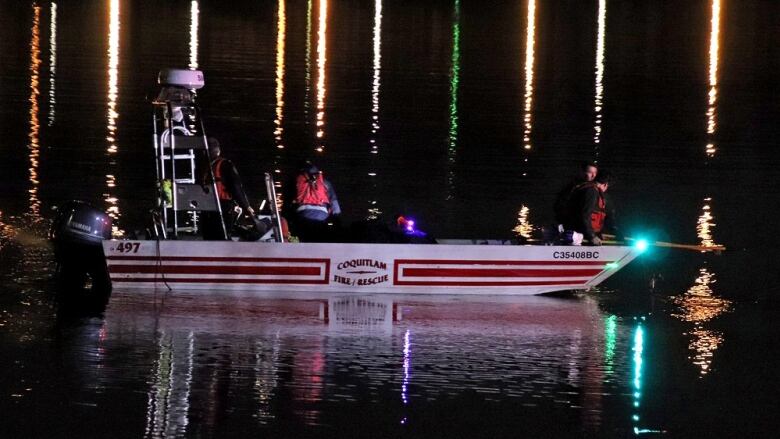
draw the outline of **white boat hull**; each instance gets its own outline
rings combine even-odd
[[[516,295],[532,295],[555,291],[588,289],[599,284],[634,259],[641,252],[633,247],[617,246],[587,247],[557,246],[407,244],[278,243],[202,241],[151,241],[109,240],[102,243],[113,288],[169,288],[177,290],[227,290],[259,292],[280,291],[360,293]]]

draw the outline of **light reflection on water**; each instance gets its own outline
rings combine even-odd
[[[386,296],[325,296],[307,299],[257,298],[229,295],[150,294],[118,291],[113,293],[102,327],[86,326],[79,350],[87,355],[76,368],[88,367],[92,390],[147,385],[146,438],[217,431],[227,410],[260,426],[289,421],[279,407],[287,407],[305,425],[329,425],[333,403],[375,404],[395,398],[400,406],[388,410],[397,413],[399,426],[419,423],[415,409],[435,400],[471,394],[488,401],[516,400],[527,408],[554,406],[582,412],[582,422],[594,430],[600,428],[605,397],[618,400],[631,373],[628,348],[631,329],[613,316],[605,320],[594,299],[560,299],[536,297],[464,299],[460,297],[428,299],[411,296],[396,299]],[[76,398],[90,401],[86,393]]]
[[[454,199],[455,182],[455,167],[457,158],[459,114],[458,111],[458,98],[460,78],[460,0],[454,0],[454,7],[452,25],[452,46],[450,70],[449,96],[449,124],[447,154],[447,164],[448,168],[447,179],[447,199],[450,200]]]
[[[532,149],[531,135],[533,130],[533,111],[534,77],[535,55],[536,7],[536,0],[528,0],[527,11],[526,45],[525,52],[525,64],[524,69],[525,73],[524,116],[524,133],[523,137],[524,149],[528,150]],[[529,161],[526,155],[524,162]]]
[[[122,237],[124,232],[117,222],[121,216],[118,199],[116,195],[117,178],[115,172],[117,165],[116,155],[118,151],[117,134],[117,120],[119,116],[117,108],[119,93],[118,83],[119,79],[120,24],[120,0],[110,0],[109,21],[108,49],[107,53],[108,59],[107,77],[108,75],[107,98],[107,135],[106,139],[108,143],[107,153],[109,161],[108,172],[106,176],[106,188],[105,201],[108,207],[106,212],[113,218],[112,233],[113,237]]]
[[[702,378],[710,372],[715,352],[723,342],[724,334],[720,331],[706,328],[705,324],[730,310],[732,302],[715,294],[712,287],[716,282],[716,275],[706,263],[700,268],[693,285],[683,294],[673,298],[673,303],[680,309],[671,315],[695,326],[684,334],[691,338],[688,346],[691,363],[698,367]],[[715,139],[717,123],[719,48],[721,9],[721,0],[711,0],[711,10],[709,44],[709,72],[708,76],[709,90],[708,96],[706,137],[708,142],[705,151],[708,158],[713,158],[716,152]],[[713,198],[707,195],[703,200],[701,211],[696,223],[696,235],[703,247],[717,246],[712,230],[715,226],[713,211]]]
[[[284,88],[285,60],[286,52],[285,48],[286,34],[286,17],[285,0],[278,0],[277,23],[276,62],[276,90],[275,94],[276,100],[276,105],[274,125],[275,125],[274,136],[276,142],[276,146],[279,150],[284,148],[284,143],[282,139],[283,133],[284,99]]]
[[[606,27],[607,0],[599,0],[597,19],[597,36],[595,70],[595,87],[594,110],[595,115],[594,132],[595,158],[599,159],[600,150],[599,145],[601,141],[604,98],[604,70]]]
[[[728,312],[732,305],[731,301],[722,298],[713,291],[713,286],[716,282],[716,276],[710,267],[705,264],[699,271],[693,285],[683,294],[673,298],[673,302],[679,307],[679,311],[671,315],[685,322],[693,323],[694,327],[686,333],[691,339],[689,346],[691,353],[690,359],[693,364],[699,367],[701,377],[707,375],[711,368],[714,353],[723,341],[724,336],[722,332],[705,328],[705,324],[724,313]],[[715,225],[711,210],[712,198],[704,198],[702,212],[697,221],[696,230],[702,246],[711,246],[716,245],[712,232]]]
[[[189,419],[189,404],[193,373],[194,333],[190,332],[177,332],[171,333],[161,330],[158,341],[159,353],[153,372],[153,382],[148,393],[148,401],[146,427],[144,437],[172,437],[185,434]]]
[[[380,109],[381,63],[382,25],[382,0],[375,0],[375,6],[373,34],[373,74],[371,86],[371,134],[369,138],[370,147],[369,151],[369,155],[368,175],[370,179],[371,194],[368,203],[366,218],[372,220],[379,218],[382,213],[381,206],[378,199],[378,191],[377,176],[379,156],[379,152],[378,133],[381,127],[380,120]]]
[[[400,105],[394,95],[400,86],[440,89],[440,102],[430,107],[431,120],[442,120],[432,129],[438,142],[430,169],[448,168],[449,188],[419,196],[425,201],[445,194],[452,198],[455,179],[466,183],[462,168],[492,175],[502,161],[516,163],[518,149],[533,147],[539,168],[525,167],[552,179],[564,160],[550,152],[560,146],[560,156],[569,157],[582,147],[550,132],[549,122],[568,110],[557,106],[551,112],[548,101],[559,93],[585,110],[580,135],[599,144],[602,127],[618,127],[629,136],[643,127],[602,119],[604,104],[618,104],[638,96],[628,92],[619,65],[629,62],[618,48],[624,41],[617,32],[615,38],[606,29],[606,0],[600,1],[596,26],[582,31],[591,37],[596,33],[595,98],[592,55],[586,55],[581,83],[584,97],[553,90],[561,84],[549,73],[570,68],[573,57],[551,67],[550,19],[536,10],[537,1],[527,0],[527,25],[524,53],[519,40],[512,60],[524,69],[512,72],[516,83],[498,85],[514,104],[511,153],[482,163],[469,162],[469,137],[476,130],[488,142],[494,139],[465,116],[484,110],[470,102],[476,74],[474,41],[480,35],[468,10],[448,1],[441,7],[442,35],[425,35],[426,56],[441,51],[439,64],[425,74],[439,82],[406,83],[398,72],[417,61],[397,54],[406,42],[396,35],[400,8],[375,0],[373,21],[363,20],[365,57],[353,57],[346,67],[330,60],[345,60],[341,40],[352,34],[339,29],[350,13],[345,7],[329,9],[326,2],[306,1],[307,7],[282,0],[267,11],[276,12],[276,34],[269,25],[267,52],[259,51],[264,41],[251,48],[252,58],[241,52],[214,55],[214,49],[199,44],[199,33],[222,31],[218,26],[231,18],[201,11],[198,1],[190,2],[190,8],[177,8],[177,14],[189,16],[189,33],[184,18],[181,31],[173,32],[173,45],[183,53],[168,53],[161,45],[130,47],[139,34],[160,35],[128,16],[122,22],[120,42],[120,1],[109,1],[108,32],[92,32],[102,42],[96,52],[72,58],[74,14],[64,5],[51,2],[49,36],[45,24],[45,10],[35,4],[26,10],[20,47],[2,49],[21,53],[19,83],[4,73],[1,91],[13,88],[21,95],[19,142],[5,123],[3,134],[10,146],[2,151],[21,153],[20,176],[11,176],[23,183],[17,194],[5,195],[37,215],[44,204],[71,191],[57,190],[61,180],[53,169],[61,165],[48,159],[60,146],[84,148],[85,154],[108,155],[108,165],[82,158],[100,180],[94,187],[85,184],[82,193],[106,194],[103,198],[114,216],[145,208],[143,202],[119,198],[118,181],[127,192],[143,192],[143,184],[130,181],[148,162],[132,161],[121,165],[115,159],[146,143],[146,113],[123,111],[120,119],[119,108],[144,108],[138,89],[149,71],[126,79],[128,71],[138,69],[137,56],[186,60],[186,44],[189,36],[189,67],[210,70],[208,92],[220,93],[212,86],[235,73],[220,62],[265,66],[254,83],[269,83],[268,92],[248,88],[268,110],[259,128],[267,129],[266,146],[294,138],[295,127],[307,125],[307,151],[325,144],[325,111],[329,112],[327,136],[329,145],[339,145],[338,160],[368,153],[384,160],[400,150],[406,140],[393,138],[396,127],[415,123],[392,111]],[[448,313],[437,316],[435,306],[415,303],[403,307],[407,312],[389,325],[389,332],[333,328],[316,317],[321,301],[299,303],[300,308],[226,298],[225,304],[193,299],[188,305],[174,299],[149,312],[151,299],[137,300],[118,292],[103,319],[93,319],[72,331],[83,331],[82,338],[64,341],[58,348],[78,354],[69,367],[79,373],[60,378],[82,391],[76,405],[95,408],[112,402],[100,398],[116,396],[120,390],[141,396],[147,409],[146,436],[193,434],[225,424],[228,411],[267,427],[292,414],[311,424],[333,424],[331,403],[394,401],[399,407],[388,404],[394,423],[413,426],[420,421],[422,406],[472,392],[487,400],[518,401],[530,408],[550,403],[580,411],[582,423],[597,429],[614,417],[617,394],[630,398],[632,328],[616,315],[599,315],[599,324],[566,326],[566,315],[551,317],[542,323],[523,313],[517,320],[507,320],[502,314],[513,306],[488,305],[483,313],[476,307],[454,304]],[[5,302],[0,310],[1,335],[15,344],[5,350],[16,356],[22,351],[14,378],[42,366],[25,350],[48,345],[53,321],[49,282],[51,253],[26,225],[8,226],[8,215],[0,219],[0,271]],[[709,384],[721,378],[710,373],[716,366],[727,367],[737,361],[725,346],[736,335],[715,326],[735,303],[720,296],[739,280],[717,269],[718,264],[697,264],[693,279],[677,279],[683,282],[673,316],[685,324],[682,336],[691,358],[670,359],[671,367],[693,363],[693,370]],[[727,47],[740,47],[736,31],[720,45],[722,18],[726,26],[732,14],[722,15],[720,0],[711,0],[711,20],[691,31],[704,40],[709,33],[709,69],[697,57],[693,90],[708,90],[705,131],[702,121],[702,98],[688,116],[674,116],[698,129],[705,138],[708,159],[726,147],[717,142],[731,135],[722,120],[752,98],[739,97],[727,62],[738,55],[719,51]],[[718,193],[718,187],[700,191],[696,235],[704,246],[717,242],[712,231],[718,231],[718,242],[729,242],[727,233],[740,233],[723,227],[734,223],[734,203]],[[344,129],[343,108],[357,106],[355,102],[340,102],[345,71],[363,65],[363,76],[350,77],[362,92],[363,111],[346,123],[362,126],[369,135],[341,154],[341,144],[335,141]],[[495,211],[479,211],[480,223],[504,215],[500,228],[508,232],[515,221],[521,235],[532,230],[531,211],[535,221],[543,221],[547,206],[537,199],[497,203]],[[89,96],[80,95],[70,68],[85,69],[86,60],[103,67],[83,79],[97,85],[97,117],[82,109],[90,106]],[[11,393],[16,401],[42,401],[37,392],[47,387],[27,377],[12,384]],[[372,182],[402,179],[408,175],[374,160],[366,170],[355,167],[355,175],[369,173]],[[701,153],[702,137],[672,157],[659,157],[661,177],[673,173],[664,166],[678,166],[684,151]],[[626,25],[618,3],[610,3],[610,32]],[[87,139],[74,141],[62,130],[63,121],[78,123]],[[49,127],[41,126],[41,96],[49,86]],[[625,187],[638,195],[656,189],[650,182]],[[392,205],[394,194],[375,190],[373,199]],[[40,58],[49,43],[49,82]],[[255,148],[250,158],[264,160],[266,148]],[[108,97],[102,93],[107,55]],[[292,104],[301,101],[295,90],[305,85],[301,109]],[[311,145],[311,123],[322,136]],[[626,139],[626,155],[641,149]],[[497,198],[516,188],[500,184]],[[644,410],[653,397],[644,392],[640,402]],[[649,66],[651,77],[669,65]],[[562,309],[591,306],[563,302]],[[642,376],[655,374],[643,361]],[[692,223],[677,232],[689,237]],[[610,58],[605,57],[605,40],[610,39]],[[674,82],[670,87],[687,88],[688,82]],[[0,210],[12,213],[16,207],[3,204]],[[618,166],[633,167],[636,162],[617,162]],[[209,107],[218,120],[221,108]],[[591,53],[592,44],[576,53]],[[649,109],[651,117],[666,110]],[[653,338],[643,333],[646,347]],[[604,94],[604,83],[609,82],[609,95]],[[468,317],[465,323],[450,315]],[[382,212],[369,208],[369,216]],[[721,102],[721,96],[729,96],[729,102]]]
[[[317,142],[315,150],[320,153],[324,151],[325,145],[325,116],[326,94],[326,72],[327,50],[327,33],[328,11],[328,0],[319,0],[319,14],[317,36],[317,92],[316,96],[317,102],[316,127],[317,129],[316,134]]]
[[[680,311],[672,315],[683,321],[691,323],[695,326],[686,334],[692,338],[689,346],[691,362],[700,368],[700,375],[704,376],[710,371],[714,354],[723,340],[723,334],[719,331],[708,329],[704,325],[724,313],[729,311],[731,304],[729,300],[721,298],[713,292],[712,285],[716,283],[715,275],[706,267],[699,269],[699,275],[696,279],[694,285],[683,295],[674,298],[674,303],[678,306]]]
[[[38,173],[40,156],[40,143],[39,100],[40,90],[39,71],[41,62],[40,55],[40,17],[41,7],[34,4],[33,9],[34,13],[31,31],[30,50],[30,64],[29,68],[30,76],[30,95],[28,100],[30,104],[29,115],[29,131],[28,135],[29,141],[28,145],[30,166],[29,170],[31,187],[29,190],[29,195],[30,213],[37,219],[40,215],[40,201],[38,197],[39,184],[40,184]]]
[[[721,4],[720,0],[712,0],[711,13],[711,23],[709,53],[709,86],[707,115],[707,133],[709,136],[709,141],[706,147],[705,151],[708,157],[713,157],[717,150],[715,143],[713,139],[717,128],[717,121],[718,83],[719,53],[719,44],[721,9]]]
[[[528,239],[532,238],[534,228],[533,224],[529,221],[530,209],[526,205],[522,205],[518,213],[517,220],[517,224],[513,230],[515,234],[523,238]]]
[[[697,236],[699,239],[702,246],[707,247],[717,246],[712,233],[713,229],[716,225],[713,220],[712,210],[711,206],[712,202],[712,197],[705,197],[702,209],[702,214],[698,217],[696,228]]]
[[[311,92],[311,76],[312,72],[311,65],[312,14],[313,0],[307,0],[306,15],[305,47],[304,61],[305,67],[304,102],[304,117],[307,124],[309,123],[310,94]]]
[[[57,2],[52,2],[50,9],[50,23],[49,48],[50,52],[49,63],[49,107],[48,126],[50,127],[55,123],[56,109],[56,81],[57,59]]]
[[[199,18],[200,14],[199,3],[198,1],[191,1],[190,16],[191,16],[190,25],[190,41],[189,48],[190,46],[189,68],[196,71],[199,67],[198,61],[199,41]]]

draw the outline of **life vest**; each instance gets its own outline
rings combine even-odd
[[[597,210],[591,213],[591,224],[595,233],[599,233],[602,232],[607,214],[606,213],[606,204],[603,195],[599,192],[598,205]]]
[[[606,202],[603,194],[597,187],[595,182],[585,182],[576,186],[572,191],[572,193],[576,191],[592,188],[597,191],[598,196],[596,209],[590,213],[590,217],[591,227],[594,233],[598,234],[598,233],[602,232],[607,214],[606,209]]]
[[[595,211],[591,212],[591,224],[593,231],[597,234],[602,232],[607,214],[606,211],[606,202],[603,193],[596,187],[595,183],[591,183],[593,187],[597,190],[598,195],[597,206]]]
[[[300,206],[309,205],[329,207],[331,203],[322,173],[318,173],[313,179],[304,174],[297,175],[296,184],[297,194],[295,202]]]
[[[220,157],[215,160],[212,164],[214,179],[216,184],[217,192],[219,199],[223,201],[229,201],[233,199],[225,184],[223,180],[223,168],[226,160]]]

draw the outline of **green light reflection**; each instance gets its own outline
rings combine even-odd
[[[612,375],[614,371],[614,358],[617,341],[617,323],[618,319],[616,315],[611,315],[606,317],[604,326],[605,330],[605,350],[604,357],[605,365],[604,369],[607,376]]]
[[[447,199],[453,199],[454,179],[454,166],[456,159],[456,153],[458,133],[458,94],[459,82],[460,60],[460,0],[455,0],[454,9],[454,18],[452,31],[453,37],[453,45],[451,61],[450,101],[449,112],[450,118],[448,142],[448,166],[449,164],[448,183],[449,191]]]

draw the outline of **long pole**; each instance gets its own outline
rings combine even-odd
[[[726,247],[722,245],[718,245],[706,246],[690,244],[683,244],[660,241],[655,241],[653,242],[648,242],[648,245],[652,245],[658,247],[674,248],[704,252],[712,252],[719,253],[726,250]],[[608,241],[611,239],[615,239],[614,235],[605,234],[603,236],[607,239],[606,243],[620,243],[617,241]],[[625,241],[637,241],[637,238],[627,237],[626,236]]]

